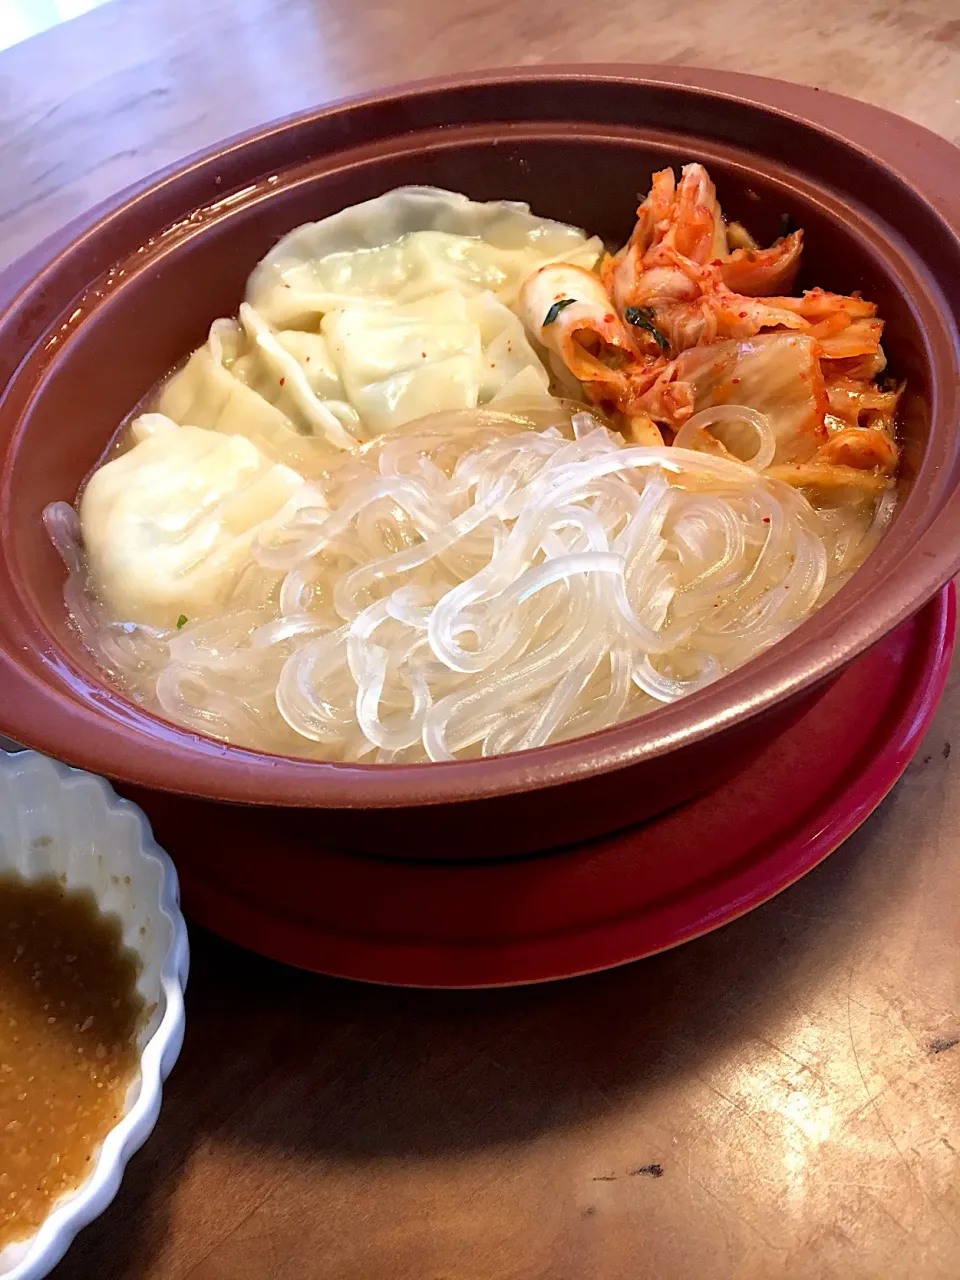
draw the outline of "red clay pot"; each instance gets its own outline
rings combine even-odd
[[[33,747],[126,783],[220,801],[300,808],[286,820],[341,847],[404,857],[477,857],[549,848],[614,830],[665,809],[722,780],[801,714],[845,665],[919,608],[960,568],[957,425],[960,420],[960,167],[954,147],[924,129],[867,105],[806,88],[724,73],[665,68],[575,67],[492,73],[415,85],[275,124],[204,154],[100,208],[0,278],[0,730]],[[807,230],[803,284],[863,291],[881,307],[892,373],[905,378],[903,495],[895,522],[879,550],[835,599],[789,638],[732,676],[677,705],[591,737],[496,760],[424,766],[347,766],[270,757],[203,739],[147,714],[104,685],[67,626],[61,595],[63,570],[42,528],[41,511],[49,501],[73,497],[118,424],[169,368],[204,340],[212,318],[236,311],[248,272],[283,232],[404,183],[428,183],[461,190],[476,199],[513,198],[621,243],[652,169],[693,159],[707,163],[729,216],[745,220],[760,239],[773,238],[785,213]]]

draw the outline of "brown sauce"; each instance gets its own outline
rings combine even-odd
[[[135,1039],[144,1003],[136,990],[139,963],[136,954],[123,946],[120,919],[100,914],[92,893],[68,890],[56,879],[31,881],[0,875],[0,1247],[33,1234],[59,1197],[77,1187],[92,1171],[98,1146],[120,1117],[138,1059]]]

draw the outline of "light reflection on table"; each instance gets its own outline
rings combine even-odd
[[[50,28],[79,16],[103,4],[107,0],[0,0],[0,50],[8,48]]]

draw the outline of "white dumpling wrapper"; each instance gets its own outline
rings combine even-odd
[[[322,320],[322,331],[350,402],[358,409],[368,435],[377,435],[434,412],[474,408],[501,395],[545,395],[549,378],[516,316],[490,293],[467,299],[457,292],[448,292],[409,305],[384,308],[353,306],[333,311]]]
[[[348,402],[322,335],[297,331],[276,333],[245,303],[240,310],[240,321],[221,319],[212,324],[208,340],[161,389],[155,408],[179,424],[242,435],[259,445],[283,450],[296,435],[319,437],[338,451],[351,448],[362,431],[356,411]]]
[[[458,193],[427,187],[404,187],[292,231],[271,250],[252,273],[247,286],[247,300],[274,328],[316,328],[319,316],[359,301],[370,306],[409,303],[452,288],[466,295],[490,291],[510,307],[515,303],[520,286],[529,274],[550,261],[569,261],[592,269],[604,249],[598,237],[588,239],[580,229],[534,215],[526,204],[505,201],[475,202]]]
[[[520,319],[491,294],[487,293],[468,300],[467,312],[479,329],[482,351],[477,403],[482,405],[492,401],[517,396],[544,396],[548,394],[550,378],[544,363],[530,342]]]
[[[173,628],[182,614],[191,620],[210,618],[223,610],[243,570],[251,563],[251,544],[258,531],[294,498],[304,481],[292,468],[269,462],[249,439],[190,426],[178,427],[154,413],[134,424],[135,447],[95,471],[78,504],[83,541],[93,588],[115,617],[161,628]]]

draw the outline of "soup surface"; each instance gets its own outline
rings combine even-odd
[[[252,272],[237,318],[215,320],[206,343],[154,393],[149,411],[127,424],[73,507],[54,503],[46,523],[70,570],[65,601],[85,643],[109,677],[136,700],[186,728],[275,754],[381,764],[487,756],[546,745],[643,715],[719,679],[790,632],[840,588],[875,546],[896,506],[898,384],[886,378],[882,322],[870,300],[817,287],[795,293],[804,233],[788,227],[773,245],[759,246],[744,226],[726,221],[707,170],[697,163],[653,174],[629,241],[618,248],[507,200],[481,203],[435,188],[403,188],[289,232]]]
[[[127,1089],[137,1069],[136,1035],[144,1004],[136,989],[138,962],[135,954],[122,945],[119,919],[102,915],[91,892],[68,891],[56,878],[33,881],[0,875],[0,1247],[34,1234],[58,1198],[79,1186],[91,1171],[98,1146],[121,1116]]]

